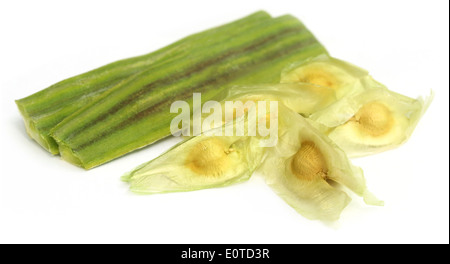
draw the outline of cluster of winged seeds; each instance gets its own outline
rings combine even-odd
[[[375,80],[364,70],[346,62],[325,55],[321,55],[288,66],[282,71],[280,83],[232,87],[221,105],[226,117],[221,123],[213,125],[208,133],[188,138],[155,159],[138,167],[121,178],[130,184],[131,191],[142,193],[152,193],[194,190],[228,185],[246,180],[257,170],[265,177],[267,183],[277,194],[302,215],[310,219],[336,220],[351,200],[348,191],[361,196],[368,205],[383,205],[381,201],[368,191],[362,169],[351,164],[349,157],[363,156],[380,152],[399,146],[407,140],[431,101],[433,97],[413,99],[391,91]],[[254,102],[253,107],[260,101],[266,102],[273,101],[279,102],[276,111],[266,107],[266,113],[256,114],[269,122],[269,117],[274,117],[278,126],[276,144],[269,147],[261,147],[260,141],[268,137],[258,135],[220,136],[210,131],[223,132],[231,126],[248,124],[253,110],[247,102]],[[246,102],[227,115],[226,100]]]

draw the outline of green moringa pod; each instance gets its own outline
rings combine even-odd
[[[225,41],[197,50],[187,57],[180,58],[160,67],[139,73],[116,87],[105,96],[92,102],[64,120],[50,130],[50,134],[58,145],[60,153],[63,159],[81,167],[89,169],[151,144],[171,134],[170,125],[176,114],[169,112],[174,101],[184,101],[193,106],[193,93],[201,93],[202,99],[220,101],[231,86],[258,83],[279,83],[281,71],[288,63],[327,52],[324,48],[298,19],[289,15],[279,17],[263,21],[251,30],[245,31]]]
[[[234,125],[238,122],[245,122],[243,117],[234,122],[230,122],[223,126],[203,134],[186,139],[155,159],[138,167],[132,171],[124,175],[122,179],[130,184],[130,190],[137,193],[145,194],[190,191],[202,189],[226,186],[235,183],[244,181],[249,179],[255,169],[259,166],[263,156],[264,148],[260,148],[258,138],[244,135],[225,136],[225,131],[229,126]],[[217,136],[218,131],[223,136]]]
[[[101,98],[121,84],[125,80],[141,72],[150,70],[155,73],[160,67],[167,68],[172,64],[177,64],[182,58],[190,58],[193,64],[196,60],[192,58],[196,54],[204,52],[204,50],[220,44],[243,33],[250,34],[263,22],[271,20],[270,15],[262,10],[236,21],[195,34],[191,35],[152,53],[132,58],[121,60],[59,82],[45,89],[17,101],[16,103],[24,120],[27,133],[44,148],[53,154],[59,154],[58,145],[50,135],[50,130],[66,118],[75,115],[78,110]]]
[[[383,203],[376,199],[367,189],[362,170],[352,165],[345,153],[326,136],[318,130],[306,119],[289,109],[280,105],[279,110],[280,127],[287,123],[289,128],[279,135],[278,144],[269,150],[260,169],[265,178],[268,185],[283,199],[298,212],[309,219],[332,220],[338,219],[343,209],[347,206],[351,199],[339,186],[345,187],[363,198],[367,204],[382,205]]]
[[[433,94],[427,98],[422,98],[414,99],[394,92],[389,90],[381,84],[368,77],[364,81],[365,88],[362,92],[351,95],[323,110],[315,113],[310,118],[314,120],[328,128],[327,135],[351,157],[363,156],[380,152],[394,148],[400,145],[408,140],[422,116],[433,99]]]

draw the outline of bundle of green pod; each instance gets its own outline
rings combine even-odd
[[[261,11],[236,21],[190,36],[157,51],[146,55],[116,62],[58,83],[50,87],[16,102],[23,117],[28,134],[43,147],[53,154],[59,154],[67,161],[87,169],[97,166],[154,142],[170,135],[169,123],[175,115],[169,112],[172,101],[180,100],[191,103],[192,93],[199,91],[204,99],[221,100],[229,87],[236,84],[269,83],[279,83],[280,72],[285,65],[301,59],[328,53],[325,49],[299,20],[289,15],[273,18],[265,12]]]

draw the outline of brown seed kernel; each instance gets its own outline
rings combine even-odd
[[[300,179],[310,181],[314,180],[319,178],[326,179],[328,171],[326,162],[324,157],[320,150],[316,146],[314,142],[310,141],[303,141],[300,148],[294,156],[291,162],[291,169],[294,175]]]
[[[334,88],[334,83],[331,81],[330,81],[329,77],[324,74],[318,73],[314,73],[316,74],[310,74],[299,81],[304,82],[327,87]]]
[[[200,175],[207,176],[220,176],[229,166],[230,161],[228,156],[233,150],[224,142],[217,138],[213,137],[198,143],[194,146],[190,152],[186,161],[185,165],[194,172]]]
[[[351,120],[352,121],[358,123],[358,127],[365,133],[371,136],[376,137],[383,135],[390,131],[393,126],[394,120],[391,112],[384,104],[377,102],[371,102],[361,107]]]
[[[338,81],[334,75],[333,77],[333,73],[328,72],[323,69],[319,66],[311,66],[309,67],[301,70],[294,73],[296,80],[292,80],[294,81],[313,84],[316,85],[330,88],[334,89],[338,89],[339,85]]]

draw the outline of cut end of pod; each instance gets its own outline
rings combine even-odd
[[[24,123],[27,134],[41,146],[46,150],[52,154],[55,155],[59,154],[59,151],[58,146],[55,140],[51,137],[50,136],[40,132],[40,130],[36,127],[37,125],[28,114],[25,108],[21,102],[21,100],[16,100],[15,102],[23,118]]]
[[[89,167],[86,167],[76,154],[72,151],[72,149],[67,147],[63,144],[60,144],[59,147],[59,152],[61,156],[62,159],[72,164],[85,169],[89,169]]]

